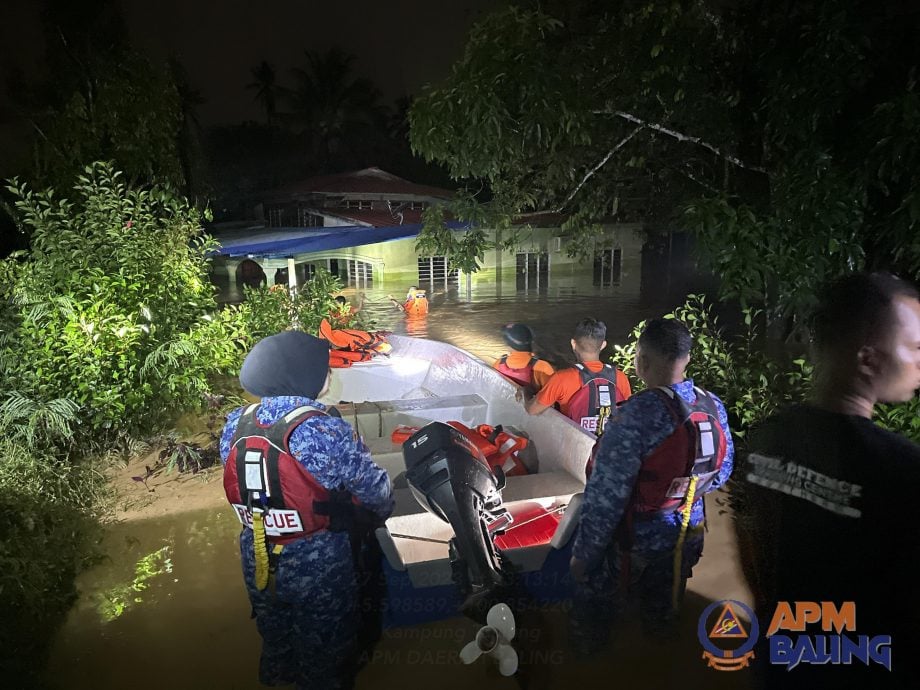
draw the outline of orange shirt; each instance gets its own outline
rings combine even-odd
[[[580,389],[582,384],[579,370],[573,367],[556,372],[546,383],[538,393],[536,397],[537,402],[551,408],[555,403],[559,403],[562,414],[568,415],[568,402],[576,392]],[[616,368],[616,378],[615,385],[618,393],[624,400],[631,395],[631,386],[627,378],[620,370]],[[602,371],[603,365],[600,361],[583,362],[586,369],[594,373]]]
[[[546,361],[538,359],[534,366],[533,375],[533,383],[537,389],[542,388],[555,372],[554,368]],[[506,362],[507,366],[512,369],[524,369],[535,355],[531,352],[519,351],[512,351],[507,355]],[[500,366],[500,359],[494,362],[492,366],[496,369]]]

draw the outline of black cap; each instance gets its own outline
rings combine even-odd
[[[505,343],[514,350],[523,351],[531,351],[533,342],[533,333],[529,326],[523,324],[511,323],[503,327],[502,333]]]
[[[329,342],[301,331],[291,330],[267,337],[259,341],[245,358],[240,373],[240,383],[245,390],[258,397],[282,396],[302,396],[315,399],[323,388],[329,369]]]

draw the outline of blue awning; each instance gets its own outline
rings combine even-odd
[[[333,250],[415,237],[421,232],[422,224],[412,224],[386,227],[353,226],[312,228],[279,228],[251,231],[233,236],[215,237],[221,246],[210,255],[215,256],[263,258],[283,258],[299,254]],[[464,230],[469,228],[469,223],[447,222],[446,227],[452,230]]]

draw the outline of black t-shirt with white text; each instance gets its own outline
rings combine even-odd
[[[920,625],[918,556],[920,531],[916,498],[920,485],[920,446],[877,426],[870,419],[830,412],[808,405],[797,405],[771,418],[752,434],[742,477],[746,517],[749,521],[753,562],[751,578],[763,635],[778,601],[856,602],[856,630],[853,635],[891,635],[894,674],[873,674],[872,687],[901,687],[895,682],[916,674],[919,637],[914,627]],[[820,672],[853,679],[861,671],[857,667],[797,668],[783,676],[785,688]]]

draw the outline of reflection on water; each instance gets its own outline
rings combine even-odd
[[[133,605],[143,603],[144,599],[141,593],[148,589],[152,578],[172,573],[172,561],[169,556],[172,546],[168,544],[140,558],[136,563],[133,580],[129,583],[124,583],[107,590],[98,593],[98,611],[102,622],[109,622],[119,617]]]
[[[239,524],[228,509],[210,509],[184,513],[176,517],[139,521],[110,528],[105,547],[110,560],[80,577],[81,597],[59,635],[49,669],[50,686],[62,690],[110,688],[154,689],[171,688],[259,688],[256,681],[260,644],[242,582],[237,543]],[[593,285],[589,275],[585,284],[551,287],[552,281],[518,291],[506,283],[429,289],[430,309],[428,316],[408,319],[387,301],[386,294],[409,286],[381,285],[366,289],[363,313],[377,329],[447,341],[489,361],[505,352],[499,328],[509,321],[530,323],[536,334],[538,351],[558,364],[570,358],[569,340],[576,321],[591,316],[607,322],[610,343],[622,342],[637,321],[667,311],[674,301],[640,301],[637,291]],[[485,687],[516,688],[515,680],[503,678],[486,663],[463,668],[458,661],[459,647],[476,632],[472,622],[458,619],[416,629],[423,637],[387,630],[370,667],[359,676],[358,687],[447,688]],[[549,667],[545,678],[531,687],[555,687],[550,680],[565,671],[566,680],[595,685],[600,677],[610,683],[613,657],[601,667],[564,663],[558,657],[566,616],[558,614],[541,627]],[[629,659],[648,656],[648,668],[656,668],[657,650],[631,649]],[[695,664],[700,652],[691,644],[681,665]],[[722,675],[708,673],[710,687],[726,687]],[[355,303],[358,291],[352,287],[344,292]],[[653,687],[672,687],[670,680],[661,680]],[[220,481],[213,480],[215,494],[222,495]],[[692,621],[687,634],[693,638]]]
[[[545,357],[560,364],[572,361],[569,343],[575,324],[583,318],[592,317],[604,321],[608,327],[608,343],[622,343],[636,324],[643,319],[663,313],[675,305],[673,301],[662,300],[641,304],[638,296],[612,288],[593,287],[589,281],[584,287],[576,288],[523,291],[498,291],[494,284],[484,287],[476,286],[468,293],[463,286],[429,288],[430,311],[426,316],[408,317],[393,306],[385,296],[395,288],[391,285],[347,289],[343,292],[354,304],[360,301],[360,292],[364,295],[363,317],[371,321],[375,328],[417,337],[425,337],[452,343],[487,361],[491,362],[507,351],[500,334],[501,325],[514,321],[528,323],[535,330],[537,350]]]

